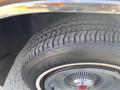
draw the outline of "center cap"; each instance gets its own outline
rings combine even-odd
[[[95,83],[96,82],[88,79],[75,79],[72,83],[77,86],[85,86],[90,87],[94,86]]]
[[[79,90],[89,90],[89,87],[90,89],[93,85],[94,87],[95,82],[91,80],[87,79],[76,79],[72,82],[75,86],[76,84],[76,89]]]
[[[89,90],[89,87],[84,85],[78,85],[77,88],[77,90]]]

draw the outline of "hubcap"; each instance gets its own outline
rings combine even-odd
[[[64,78],[65,86],[69,88],[73,88],[75,90],[75,89],[80,90],[84,89],[84,90],[88,89],[87,90],[93,87],[97,87],[97,85],[101,84],[102,81],[99,76],[96,75],[92,73],[84,72],[78,72],[80,71],[76,72],[67,76]]]
[[[40,90],[118,90],[120,87],[120,76],[119,72],[120,68],[116,66],[112,67],[112,66],[112,65],[107,65],[103,64],[102,69],[99,63],[98,67],[97,64],[95,69],[94,64],[92,65],[82,65],[77,64],[72,65],[72,64],[70,65],[66,65],[55,68],[52,69],[45,72],[39,76],[36,82],[37,89]],[[91,67],[86,67],[89,66]],[[107,67],[110,66],[111,66],[111,67]],[[70,68],[73,67],[75,68]]]

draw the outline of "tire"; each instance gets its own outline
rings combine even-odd
[[[55,67],[67,64],[76,63],[88,62],[101,63],[105,63],[120,66],[120,30],[119,32],[120,26],[119,21],[111,15],[97,14],[81,14],[79,15],[75,15],[64,18],[57,22],[50,25],[33,36],[30,40],[27,45],[24,49],[26,53],[24,57],[23,58],[25,62],[23,65],[22,72],[22,77],[24,81],[32,90],[36,90],[36,88],[35,84],[37,79],[39,75],[48,70]]]
[[[54,23],[55,21],[61,19],[59,18],[63,18],[69,15],[68,13],[68,15],[64,14],[56,13],[45,13],[41,14],[42,13],[38,14],[33,14],[31,18],[31,22],[33,34],[35,34],[45,27],[51,23]]]

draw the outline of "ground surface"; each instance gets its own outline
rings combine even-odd
[[[21,73],[21,68],[22,66],[23,60],[21,59],[24,53],[23,51],[19,52],[21,53],[16,59],[16,60],[9,74],[5,83],[4,87],[0,87],[0,90],[31,90],[29,89],[28,89],[22,80],[21,75],[20,71]]]

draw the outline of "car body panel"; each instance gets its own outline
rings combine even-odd
[[[42,0],[44,1],[40,0],[0,0],[0,17],[1,19],[4,18],[12,16],[26,14],[35,13],[52,12],[82,12],[89,13],[87,12],[92,13],[107,13],[116,14],[120,14],[120,1],[118,0]]]

